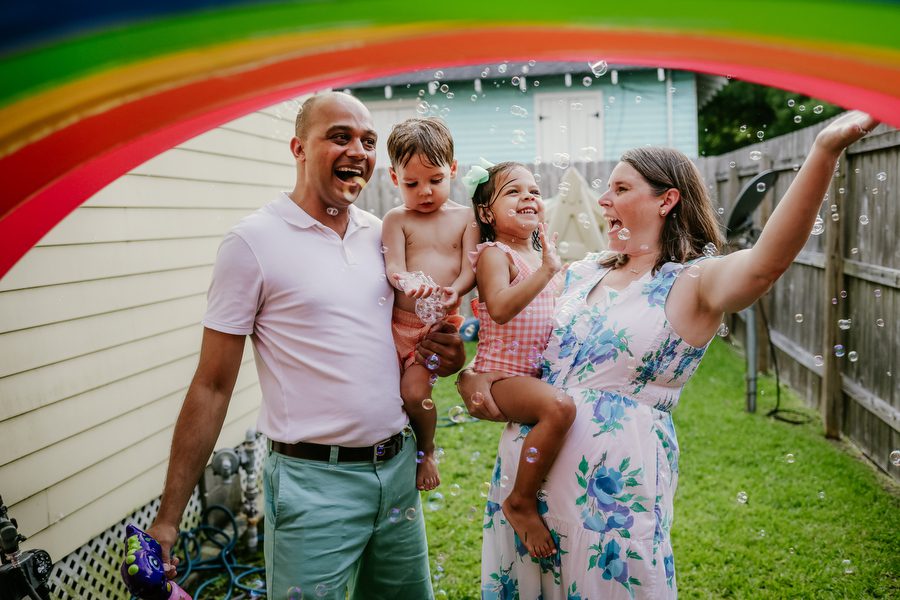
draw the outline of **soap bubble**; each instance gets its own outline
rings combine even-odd
[[[717,335],[721,337],[726,337],[730,331],[725,323],[721,323],[717,331]]]
[[[450,408],[448,412],[448,415],[451,421],[455,423],[462,423],[466,421],[468,416],[466,410],[461,406],[457,405]]]
[[[442,493],[437,491],[430,493],[427,499],[427,506],[429,510],[433,512],[441,509],[444,505],[444,497]]]
[[[843,573],[849,575],[855,573],[851,562],[849,559],[843,559],[842,563]]]
[[[804,319],[804,317],[802,313],[798,313],[794,315],[794,320],[798,323],[802,323]]]
[[[764,182],[761,182],[757,183],[756,188],[757,192],[762,193],[766,191],[766,185]]]
[[[303,600],[303,595],[302,588],[298,586],[290,586],[287,591],[287,600]]]
[[[607,73],[608,69],[608,65],[605,60],[601,60],[594,63],[587,63],[595,77],[600,77]]]
[[[586,87],[592,86],[593,80],[590,76],[585,76],[582,81],[583,85]]]
[[[736,498],[737,502],[741,504],[746,504],[748,500],[748,494],[744,491],[739,491]]]
[[[815,236],[820,235],[824,232],[824,222],[821,216],[817,216],[810,234]]]
[[[751,160],[756,161],[760,160],[762,157],[762,153],[759,151],[754,150],[750,152],[749,156]]]
[[[890,454],[890,460],[892,465],[900,467],[900,449],[894,449]]]
[[[618,232],[617,236],[619,239],[624,241],[629,239],[631,237],[631,233],[629,229],[627,228],[621,228]]]

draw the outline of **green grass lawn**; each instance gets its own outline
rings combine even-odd
[[[675,500],[673,535],[679,592],[682,598],[900,598],[900,488],[859,458],[848,445],[825,440],[818,417],[789,392],[782,392],[782,407],[799,410],[814,418],[808,425],[794,426],[764,416],[775,403],[775,380],[765,377],[759,383],[758,413],[744,412],[744,360],[724,342],[716,339],[687,388],[674,415],[681,450],[679,487]],[[430,493],[422,494],[437,598],[472,599],[480,597],[480,557],[483,496],[491,472],[502,423],[470,422],[438,428],[436,444],[446,452],[440,464],[443,500],[429,503]],[[439,380],[433,395],[441,424],[449,425],[448,410],[462,404],[450,379]],[[747,494],[746,504],[736,501],[739,491]],[[468,344],[468,355],[474,356],[474,344]]]
[[[900,494],[897,486],[858,458],[849,446],[825,440],[816,413],[803,409],[801,400],[782,389],[782,407],[801,410],[815,418],[807,425],[794,426],[764,416],[775,403],[775,385],[772,377],[760,380],[757,414],[744,412],[744,361],[727,344],[716,340],[686,390],[674,415],[681,450],[679,487],[675,500],[673,535],[680,597],[686,598],[900,598]],[[436,592],[443,598],[479,598],[482,492],[491,472],[501,424],[478,422],[437,429],[437,443],[446,453],[441,463],[443,503],[438,510],[429,510],[426,493],[423,497]],[[446,417],[450,408],[461,403],[450,380],[440,380],[433,394],[440,417]],[[745,505],[736,500],[741,490],[748,495]],[[792,464],[785,456],[794,454]]]

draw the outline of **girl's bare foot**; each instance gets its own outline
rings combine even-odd
[[[549,530],[537,512],[537,503],[536,498],[519,498],[511,494],[502,505],[503,513],[531,556],[538,558],[546,558],[556,553],[556,547]]]
[[[417,465],[416,484],[417,489],[427,491],[434,489],[440,485],[440,481],[439,472],[433,454],[425,454],[420,460]]]

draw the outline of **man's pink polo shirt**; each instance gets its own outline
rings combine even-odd
[[[307,214],[284,193],[275,201],[241,220],[226,236],[220,246],[209,291],[204,326],[225,333],[251,336],[263,399],[257,429],[272,440],[290,443],[300,441],[351,446],[367,446],[399,432],[408,422],[399,393],[399,366],[390,328],[393,292],[385,277],[380,220],[365,211],[349,206],[350,221],[343,239]]]

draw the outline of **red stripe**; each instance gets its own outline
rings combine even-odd
[[[152,94],[80,120],[0,159],[0,178],[5,184],[0,206],[0,277],[61,219],[97,191],[131,169],[171,147],[220,124],[267,105],[306,92],[438,64],[478,64],[510,59],[559,60],[592,59],[600,55],[608,61],[674,67],[724,74],[799,91],[844,105],[851,105],[900,126],[900,70],[896,66],[878,65],[846,55],[825,55],[805,50],[761,45],[740,40],[614,31],[565,29],[547,30],[505,27],[492,30],[448,32],[284,59]]]

